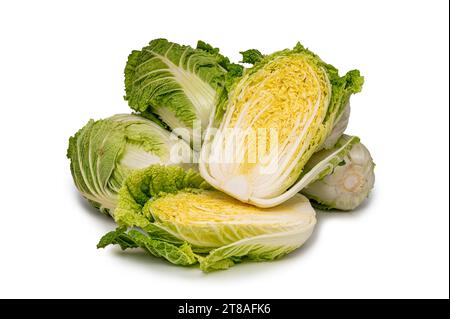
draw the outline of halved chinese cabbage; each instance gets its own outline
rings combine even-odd
[[[284,50],[265,57],[255,50],[243,52],[244,62],[256,63],[253,67],[245,71],[244,75],[233,84],[227,99],[217,108],[216,121],[210,123],[200,157],[200,171],[205,180],[216,188],[242,201],[261,207],[272,207],[280,204],[298,193],[308,183],[299,179],[309,158],[323,145],[349,101],[350,95],[361,90],[363,79],[357,70],[351,71],[341,78],[336,69],[299,44],[292,50]]]
[[[183,265],[199,262],[202,270],[207,271],[227,268],[244,259],[259,261],[276,259],[300,247],[310,237],[316,222],[315,213],[306,197],[298,195],[276,208],[262,209],[239,201],[223,193],[213,189],[193,170],[186,171],[178,167],[164,167],[156,165],[134,173],[126,180],[119,194],[119,201],[114,218],[121,227],[139,227],[140,231],[119,229],[104,236],[98,247],[104,247],[110,244],[119,244],[123,248],[143,247],[153,255],[163,257],[173,263]]]

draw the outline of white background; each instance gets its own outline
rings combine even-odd
[[[341,298],[449,297],[449,119],[449,84],[448,1],[219,1],[168,1],[2,1],[0,5],[0,139],[2,143],[0,161],[0,297],[92,297],[193,298],[200,297]],[[114,227],[112,221],[91,209],[77,194],[69,172],[69,162],[65,157],[68,138],[91,118],[98,119],[129,110],[123,98],[123,71],[128,53],[156,37],[164,37],[176,42],[194,45],[198,39],[210,42],[237,62],[240,49],[257,48],[266,53],[293,46],[298,40],[344,72],[357,67],[366,76],[366,82],[362,93],[354,97],[349,133],[359,135],[371,151],[376,163],[376,188],[368,202],[353,213],[320,214],[316,232],[305,247],[278,262],[240,265],[229,270],[205,275],[197,269],[176,267],[138,252],[124,254],[117,248],[95,249],[100,236]]]

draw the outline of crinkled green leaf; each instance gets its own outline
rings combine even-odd
[[[99,248],[104,248],[109,245],[119,245],[122,250],[141,247],[147,251],[152,255],[156,257],[161,257],[175,265],[188,266],[197,263],[197,258],[188,243],[184,243],[178,246],[168,242],[154,239],[147,234],[136,230],[132,230],[126,231],[125,226],[108,233],[102,238],[97,246]]]
[[[126,233],[127,229],[126,227],[119,227],[115,230],[109,232],[102,237],[97,245],[97,248],[104,248],[109,245],[119,245],[123,251],[124,250],[130,248],[136,248],[140,246]]]
[[[250,50],[242,51],[240,52],[242,56],[242,63],[254,64],[260,61],[264,58],[264,56],[259,50],[255,49],[248,49]]]

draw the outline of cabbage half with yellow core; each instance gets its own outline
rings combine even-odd
[[[244,51],[244,62],[256,63],[253,67],[245,71],[243,76],[231,86],[227,100],[218,105],[215,121],[209,126],[201,152],[200,163],[200,172],[207,182],[216,188],[242,201],[261,207],[273,207],[291,198],[312,180],[314,176],[308,176],[308,181],[299,179],[309,158],[322,146],[332,131],[336,121],[347,105],[351,94],[361,91],[363,79],[357,70],[351,71],[341,78],[334,67],[325,63],[314,54],[299,44],[292,50],[284,50],[268,56],[261,56],[257,50]]]
[[[225,269],[243,260],[263,261],[277,259],[291,252],[302,245],[310,237],[316,222],[315,213],[307,198],[299,194],[276,208],[262,209],[242,202],[211,188],[195,171],[183,169],[179,167],[165,167],[156,165],[130,175],[119,193],[119,203],[114,216],[116,221],[121,227],[103,237],[98,246],[104,247],[110,244],[119,244],[123,249],[142,247],[155,256],[162,257],[175,264],[182,265],[200,264],[200,268],[205,271]],[[138,228],[127,230],[128,226]]]

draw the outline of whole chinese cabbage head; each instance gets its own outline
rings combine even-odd
[[[368,196],[374,185],[375,180],[374,169],[375,165],[368,149],[354,137],[343,135],[332,150],[323,150],[313,155],[310,161],[307,165],[307,169],[314,166],[325,158],[333,155],[340,163],[324,174],[322,174],[321,178],[302,189],[302,193],[312,200],[314,206],[324,210],[334,209],[345,210],[352,210],[358,207]],[[350,147],[345,146],[350,144]]]
[[[210,187],[197,172],[174,166],[168,167],[153,165],[143,170],[135,172],[128,177],[119,193],[119,199],[114,218],[121,227],[105,235],[97,247],[104,247],[110,244],[118,244],[124,249],[141,247],[153,255],[164,258],[170,262],[179,265],[189,265],[199,263],[202,270],[207,271],[228,268],[234,264],[244,260],[263,261],[279,258],[301,246],[310,236],[316,223],[315,214],[307,198],[299,194],[283,204],[271,209],[262,209],[239,201]]]
[[[191,167],[195,154],[187,143],[173,135],[168,131],[152,121],[137,115],[125,114],[118,114],[106,119],[97,121],[91,120],[70,139],[67,155],[71,162],[70,167],[74,182],[81,194],[96,207],[106,214],[112,214],[117,203],[117,194],[125,179],[132,171],[144,168],[153,164],[176,165]]]
[[[322,147],[344,111],[351,95],[361,90],[363,79],[357,70],[350,71],[344,76],[339,76],[336,68],[323,62],[318,56],[299,44],[292,50],[284,50],[265,57],[256,50],[243,52],[244,62],[254,63],[253,67],[249,69],[231,85],[227,99],[222,101],[218,106],[215,120],[210,123],[200,157],[200,171],[205,180],[213,186],[242,201],[261,207],[273,207],[292,197],[315,178],[327,164],[323,163],[315,170],[299,179],[309,158]]]
[[[159,118],[171,129],[193,146],[195,150],[199,150],[201,145],[201,134],[206,128],[215,109],[216,104],[226,96],[226,82],[242,73],[242,66],[230,63],[229,59],[220,54],[218,49],[200,40],[196,48],[171,42],[165,39],[155,39],[140,50],[135,50],[129,55],[125,70],[125,85],[126,93],[125,97],[130,107],[139,112],[146,114],[152,114]]]

